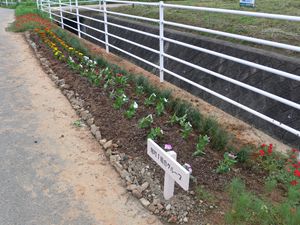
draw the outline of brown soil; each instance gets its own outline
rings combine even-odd
[[[157,116],[154,109],[145,107],[143,104],[145,96],[136,96],[132,83],[126,90],[126,94],[131,99],[135,99],[139,105],[138,111],[134,118],[129,120],[123,116],[124,108],[120,110],[113,109],[113,100],[108,97],[111,90],[106,90],[92,86],[88,80],[70,69],[67,65],[53,58],[53,53],[43,43],[42,45],[37,35],[33,34],[32,37],[43,56],[49,60],[51,69],[58,75],[60,79],[64,79],[66,84],[70,85],[70,88],[79,94],[80,98],[84,100],[84,107],[90,111],[94,117],[96,126],[99,126],[103,137],[118,144],[118,151],[123,152],[133,157],[138,157],[151,166],[155,166],[146,153],[146,139],[149,129],[139,129],[137,125],[140,118],[152,113],[154,120],[152,127],[161,127],[164,132],[164,137],[157,143],[161,145],[167,143],[171,143],[178,155],[178,161],[182,164],[188,162],[193,167],[193,176],[197,178],[197,183],[203,185],[205,189],[215,194],[217,210],[213,210],[207,211],[206,220],[213,224],[224,224],[223,214],[219,212],[226,212],[230,206],[230,202],[225,190],[232,178],[237,177],[241,177],[246,183],[249,189],[259,194],[262,192],[264,179],[266,175],[264,172],[253,170],[250,168],[239,165],[229,173],[222,174],[218,174],[214,171],[223,157],[223,153],[217,152],[210,148],[206,149],[206,154],[202,157],[192,157],[192,154],[195,150],[195,145],[198,134],[193,132],[187,141],[180,136],[180,126],[172,126],[167,122],[172,114],[169,110],[161,117]],[[198,224],[197,217],[197,209],[195,209],[194,215],[189,215],[191,224]],[[158,178],[162,179],[163,172],[160,170],[157,174]],[[196,185],[193,183],[191,189],[195,190]]]

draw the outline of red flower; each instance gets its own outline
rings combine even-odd
[[[292,152],[295,153],[299,151],[300,150],[298,150],[294,148],[293,150],[292,148]]]
[[[292,166],[296,169],[300,168],[300,166],[297,164],[293,164]]]
[[[259,150],[259,152],[260,156],[264,156],[265,154],[264,150]]]
[[[121,77],[124,76],[120,73],[116,74],[117,77]]]
[[[294,172],[294,174],[296,177],[300,177],[300,172],[297,168]]]
[[[293,180],[289,183],[293,186],[296,186],[298,183],[298,181],[294,180]]]
[[[266,147],[266,144],[262,144],[261,147],[262,148]]]
[[[273,149],[273,145],[271,143],[268,148],[268,153],[271,154],[272,154]]]
[[[293,158],[294,159],[298,157],[295,155],[291,155],[290,159],[291,158]]]
[[[290,168],[287,168],[287,172],[291,172]]]

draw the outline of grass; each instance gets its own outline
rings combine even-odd
[[[227,32],[275,41],[295,45],[299,45],[300,37],[300,29],[299,22],[292,22],[281,20],[276,20],[235,15],[197,11],[174,9],[165,9],[165,20],[178,22],[191,25]],[[300,0],[256,0],[257,6],[255,9],[240,7],[238,0],[188,0],[186,1],[168,1],[168,3],[196,6],[218,8],[259,12],[300,16]],[[149,6],[125,6],[118,8],[113,8],[112,10],[125,13],[153,18],[159,18],[158,8]],[[201,35],[206,35],[241,43],[252,43],[240,41],[236,39],[229,39],[219,36],[209,35],[205,33],[201,33]],[[190,29],[189,32],[193,32]]]
[[[246,190],[245,184],[239,179],[234,178],[231,183],[228,191],[232,200],[232,204],[231,209],[225,214],[226,224],[231,224],[248,225],[252,224],[269,225],[275,224],[278,225],[298,225],[300,220],[300,210],[299,206],[300,194],[299,190],[293,187],[289,187],[288,192],[288,196],[284,201],[277,204],[273,204],[266,199],[261,198]],[[267,184],[271,186],[275,184],[273,184]]]

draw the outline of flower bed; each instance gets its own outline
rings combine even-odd
[[[265,219],[270,224],[297,224],[300,215],[299,206],[299,181],[300,177],[299,166],[295,156],[298,150],[292,150],[290,158],[286,158],[273,151],[273,145],[263,145],[255,151],[245,148],[237,150],[227,144],[227,139],[219,128],[215,121],[209,118],[204,118],[187,105],[177,100],[172,99],[169,91],[160,91],[153,87],[143,77],[136,77],[114,66],[110,66],[100,60],[96,60],[69,45],[50,29],[36,29],[32,37],[40,50],[50,62],[50,66],[60,78],[65,80],[70,89],[75,91],[84,102],[83,107],[93,115],[94,123],[101,129],[101,135],[117,144],[114,150],[128,155],[132,158],[137,158],[155,170],[156,167],[146,154],[146,140],[149,136],[167,151],[172,149],[178,153],[178,161],[192,171],[193,178],[191,195],[195,198],[198,208],[190,209],[190,224],[199,224],[198,218],[202,218],[215,224],[222,224],[224,220],[224,212],[228,211],[225,217],[229,224],[261,224]],[[162,183],[163,177],[163,171],[158,171],[154,174]],[[246,183],[246,188],[240,181],[235,178],[238,177]],[[164,210],[157,212],[163,216]],[[286,198],[287,193],[294,196]],[[200,211],[202,216],[197,216]],[[229,184],[229,192],[226,191]],[[208,204],[202,204],[204,200]],[[183,193],[180,189],[176,191]]]

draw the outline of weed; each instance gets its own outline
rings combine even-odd
[[[181,123],[182,128],[181,130],[183,139],[187,139],[192,131],[192,126],[190,122],[188,120],[187,122]]]
[[[196,191],[197,197],[201,200],[206,200],[208,202],[212,203],[216,201],[215,197],[205,189],[203,185],[199,185],[201,186],[196,187]]]
[[[114,103],[113,106],[115,109],[120,109],[127,101],[128,103],[129,98],[128,100],[128,97],[124,94],[120,95],[117,95]]]
[[[149,107],[150,106],[156,105],[155,104],[157,98],[157,95],[154,93],[152,93],[147,99],[146,97],[144,104]]]
[[[164,113],[165,109],[165,104],[169,101],[165,98],[159,98],[157,103],[156,106],[156,112],[158,116],[160,116]]]
[[[82,121],[81,120],[77,120],[73,122],[73,125],[76,127],[82,127],[83,125]]]

